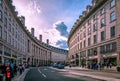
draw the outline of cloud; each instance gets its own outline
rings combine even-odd
[[[60,48],[63,48],[68,49],[67,44],[67,35],[68,37],[67,26],[63,23],[65,22],[60,21],[56,21],[58,22],[55,22],[51,28],[52,29],[49,29],[45,30],[47,29],[42,30],[43,40],[44,41],[46,41],[46,39],[49,39],[50,43],[50,45]]]
[[[59,47],[64,49],[68,49],[67,41],[65,40],[58,40],[56,43],[56,45],[60,46]]]
[[[65,22],[59,21],[54,24],[55,29],[59,31],[61,36],[68,37],[68,35],[67,26],[63,23]]]

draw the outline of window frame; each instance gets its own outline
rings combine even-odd
[[[116,5],[116,1],[115,0],[111,0],[110,3],[110,8],[112,8]]]
[[[113,26],[110,28],[110,32],[111,38],[115,37],[115,26]],[[114,29],[114,30],[113,31],[113,29]]]
[[[112,22],[116,20],[116,15],[115,11],[114,11],[110,13],[110,22]]]
[[[105,26],[106,24],[105,18],[102,18],[100,21],[101,27]]]
[[[101,34],[101,41],[104,41],[105,39],[105,31],[102,31]]]

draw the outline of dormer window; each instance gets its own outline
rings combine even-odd
[[[93,7],[94,5],[95,7],[97,0],[92,0]]]
[[[97,19],[97,15],[95,15],[97,14],[93,15],[93,19],[96,20]]]
[[[110,3],[110,8],[114,7],[115,5],[115,0],[111,0]]]
[[[82,13],[84,18],[86,15],[86,11],[83,11]]]
[[[80,22],[82,18],[82,15],[80,15],[79,18]]]
[[[89,12],[91,8],[91,6],[89,4],[86,9],[87,9],[87,12]]]
[[[102,8],[100,12],[101,15],[105,13],[105,8]]]

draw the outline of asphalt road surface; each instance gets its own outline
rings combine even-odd
[[[104,81],[102,80],[94,79],[89,77],[79,76],[73,75],[66,71],[60,70],[51,69],[48,67],[41,67],[37,68],[34,68],[30,69],[28,73],[26,75],[24,81]]]

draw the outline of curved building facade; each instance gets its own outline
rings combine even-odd
[[[66,62],[67,58],[67,55],[68,51],[66,50],[57,48],[50,45],[49,46],[49,41],[47,38],[47,43],[42,42],[42,35],[40,35],[39,40],[34,36],[34,28],[31,28],[31,32],[28,31],[26,26],[25,25],[25,17],[22,16],[20,17],[17,16],[18,12],[16,11],[15,10],[15,6],[12,5],[12,0],[0,0],[0,63],[6,63],[11,60],[15,63],[28,63],[36,66],[37,65],[50,65],[52,61],[52,56],[56,53],[61,54],[59,55],[65,57],[65,58],[58,61],[62,61]],[[58,56],[57,58],[59,58]]]
[[[120,1],[118,0],[92,0],[92,6],[88,5],[85,12],[84,10],[77,20],[74,25],[70,32],[68,40],[69,52],[68,56],[69,58],[69,62],[72,64],[78,65],[83,67],[87,67],[91,68],[93,64],[101,64],[105,66],[112,64],[112,66],[119,66],[120,64],[120,27]]]

